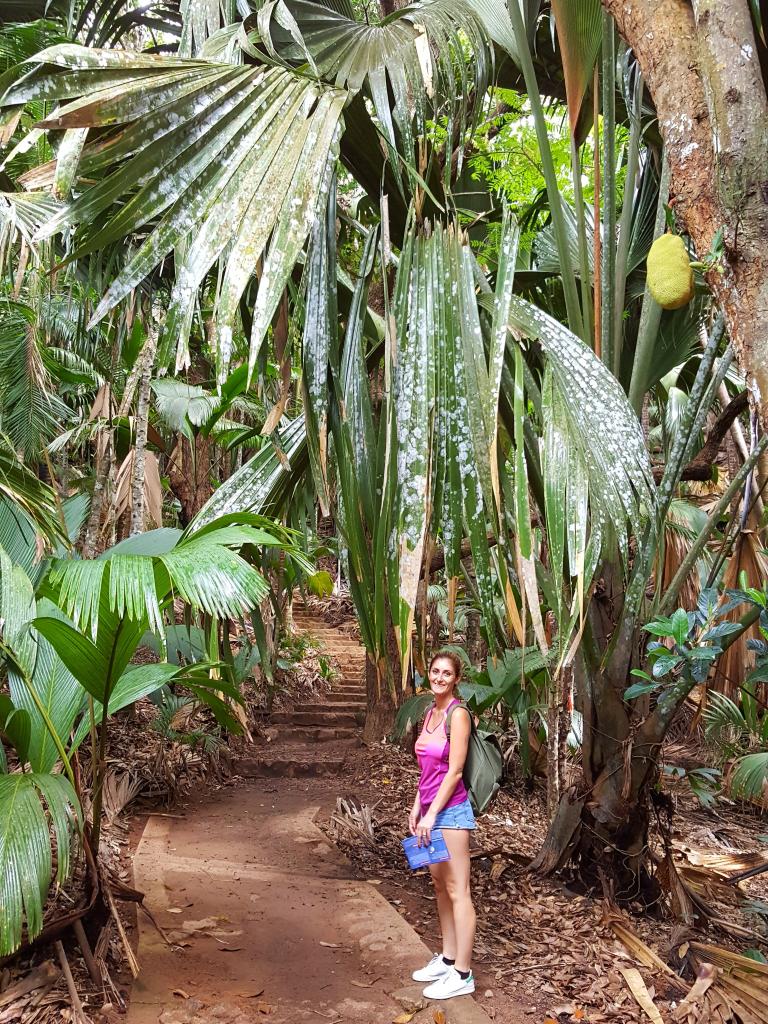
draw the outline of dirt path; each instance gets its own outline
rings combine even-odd
[[[412,1023],[433,1022],[438,1004],[425,1005],[418,986],[408,981],[412,969],[430,953],[413,930],[372,885],[355,877],[352,868],[312,821],[321,804],[336,794],[319,781],[301,782],[257,780],[196,799],[180,809],[179,816],[151,816],[134,858],[135,884],[146,893],[145,901],[171,942],[170,946],[146,920],[140,922],[139,957],[142,969],[133,993],[127,1024],[231,1024],[309,1022],[387,1024],[406,1011],[418,1009]],[[470,997],[461,997],[443,1006],[449,1024],[481,1024],[490,1018]]]

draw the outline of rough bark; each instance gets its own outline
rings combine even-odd
[[[725,257],[723,273],[711,272],[707,279],[726,316],[729,333],[741,367],[751,387],[763,426],[768,426],[768,250],[764,242],[768,234],[768,106],[747,0],[732,0],[727,4],[704,0],[605,0],[602,5],[613,15],[622,36],[635,53],[654,102],[671,169],[671,205],[701,256],[709,252],[718,229],[724,228]]]
[[[212,441],[206,437],[195,435],[194,450],[187,438],[180,437],[168,461],[168,471],[171,488],[181,505],[180,519],[182,526],[186,527],[201,509],[212,493],[210,481],[210,470]]]
[[[132,467],[131,496],[130,537],[144,531],[145,509],[144,493],[145,481],[145,457],[149,420],[150,398],[150,389],[157,339],[157,332],[151,329],[150,336],[153,344],[146,346],[142,355],[143,363],[138,390],[134,448],[134,457]]]
[[[367,707],[363,737],[366,742],[377,742],[391,733],[397,711],[404,697],[400,664],[400,655],[394,631],[390,624],[387,630],[387,659],[377,665],[368,651],[366,661],[365,675],[366,679]]]

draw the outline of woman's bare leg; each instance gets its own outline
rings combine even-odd
[[[453,905],[447,889],[447,870],[451,861],[428,865],[436,892],[438,914],[442,936],[442,954],[450,959],[456,960],[456,932],[453,915]]]
[[[469,829],[444,829],[443,836],[451,856],[450,860],[434,866],[445,869],[444,882],[452,909],[451,918],[455,939],[455,968],[460,971],[470,970],[475,935],[476,917],[471,897],[470,884]],[[441,912],[440,916],[442,927],[443,916]]]

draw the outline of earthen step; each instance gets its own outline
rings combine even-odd
[[[320,726],[298,726],[280,725],[279,732],[282,737],[290,737],[290,741],[306,741],[316,743],[345,740],[352,741],[356,746],[360,741],[359,727],[345,726],[324,727]]]
[[[308,628],[297,627],[297,632],[304,633],[308,633],[314,638],[329,645],[344,647],[350,649],[365,650],[364,645],[357,639],[353,637],[349,637],[332,630],[325,631]]]
[[[281,755],[273,756],[266,756],[259,758],[241,758],[234,763],[235,773],[247,778],[284,777],[290,778],[335,776],[342,772],[346,763],[344,757],[338,756],[320,761],[314,760],[299,760]]]
[[[356,701],[336,701],[331,705],[327,703],[312,703],[301,705],[298,710],[305,712],[315,712],[325,710],[330,710],[334,712],[349,712],[354,714],[359,711],[365,711],[366,707],[366,701],[361,699]]]
[[[333,707],[325,706],[321,711],[305,711],[275,712],[270,717],[270,723],[277,725],[304,726],[324,726],[328,727],[345,726],[353,727],[358,724],[357,717],[354,712],[338,711]]]

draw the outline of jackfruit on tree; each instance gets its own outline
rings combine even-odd
[[[653,241],[647,260],[647,281],[651,295],[662,308],[669,310],[679,309],[691,301],[694,293],[694,275],[684,241],[680,236],[668,233]]]

